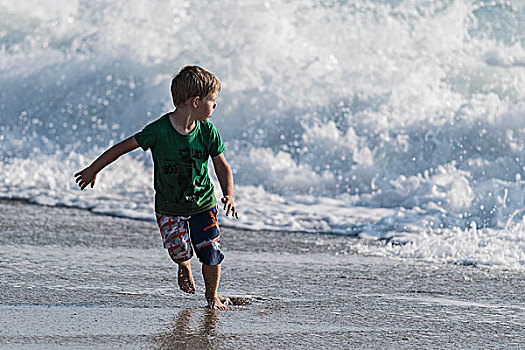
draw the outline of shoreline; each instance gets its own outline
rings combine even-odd
[[[151,219],[147,219],[139,217],[132,217],[111,213],[98,212],[91,209],[78,206],[58,205],[50,205],[37,203],[26,198],[16,198],[0,197],[0,202],[6,201],[9,202],[19,202],[31,206],[35,206],[51,208],[56,208],[73,209],[86,211],[92,214],[108,217],[124,219],[135,221],[148,222],[155,222],[154,214],[152,214]],[[358,234],[346,233],[342,233],[338,231],[325,231],[315,232],[311,231],[289,230],[284,231],[270,228],[261,229],[253,229],[245,227],[240,227],[233,225],[229,225],[226,223],[221,223],[221,228],[226,228],[234,230],[238,230],[254,232],[284,232],[294,234],[302,234],[323,235],[338,236],[350,238],[359,238]],[[390,239],[384,238],[378,238],[378,241],[387,241]],[[219,220],[223,216],[219,216]]]

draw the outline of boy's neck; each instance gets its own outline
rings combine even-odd
[[[192,132],[196,125],[196,120],[192,116],[190,111],[184,108],[177,107],[175,111],[170,113],[169,116],[170,121],[175,130],[180,133],[186,135]]]

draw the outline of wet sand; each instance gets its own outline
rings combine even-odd
[[[193,258],[193,269],[199,294],[194,296],[184,294],[176,288],[176,268],[163,249],[155,223],[98,215],[84,210],[37,206],[18,201],[0,200],[0,349],[80,349],[84,348],[193,349],[334,349],[492,348],[521,349],[525,343],[525,278],[521,273],[464,266],[440,265],[367,256],[357,253],[362,244],[383,244],[341,236],[241,230],[222,228],[222,245],[225,256],[220,293],[241,305],[233,305],[229,311],[213,311],[206,309],[199,263]]]

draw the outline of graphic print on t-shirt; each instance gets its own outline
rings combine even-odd
[[[201,169],[199,169],[199,165],[198,159],[205,159],[205,153],[202,149],[188,148],[179,149],[179,159],[164,159],[163,163],[161,167],[163,175],[167,177],[170,183],[171,190],[180,189],[177,195],[177,199],[181,202],[191,203],[196,202],[204,190],[195,184],[194,180],[202,175]]]

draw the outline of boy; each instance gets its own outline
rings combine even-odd
[[[218,209],[213,186],[208,175],[208,157],[212,158],[213,165],[223,193],[222,201],[226,214],[238,218],[234,203],[234,188],[232,172],[223,154],[224,146],[216,129],[208,120],[216,107],[216,100],[221,87],[219,82],[213,74],[197,66],[186,66],[172,79],[171,90],[175,111],[166,114],[147,126],[141,131],[107,150],[89,166],[75,175],[77,183],[82,190],[89,185],[94,186],[97,173],[122,155],[140,147],[144,150],[151,149],[154,165],[155,210],[164,245],[173,261],[178,264],[178,282],[180,289],[194,295],[196,291],[191,271],[190,262],[194,250],[202,264],[202,272],[205,284],[205,295],[210,309],[229,309],[219,300],[217,292],[220,278],[220,265],[224,257],[219,249]]]

